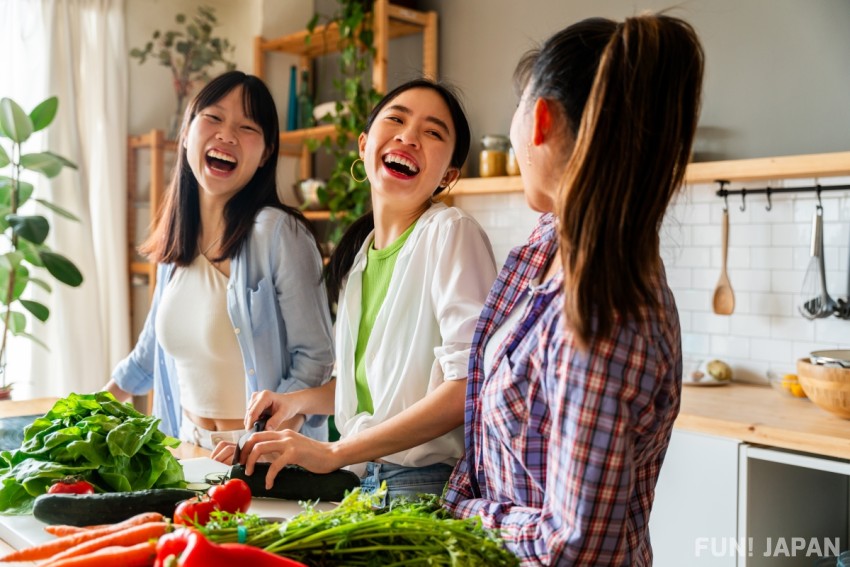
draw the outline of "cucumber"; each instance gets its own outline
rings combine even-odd
[[[231,466],[230,478],[240,478],[248,484],[254,497],[266,497],[293,500],[341,501],[348,491],[360,486],[360,478],[349,470],[338,470],[324,474],[314,473],[293,465],[285,467],[278,473],[270,490],[265,488],[265,478],[271,463],[255,463],[253,475],[247,477],[243,464]]]
[[[33,513],[36,519],[48,524],[62,524],[76,526],[84,526],[119,522],[143,512],[159,512],[167,518],[171,518],[178,503],[198,495],[192,490],[173,488],[162,488],[127,492],[101,493],[84,495],[66,494],[45,494],[37,497],[34,502]]]

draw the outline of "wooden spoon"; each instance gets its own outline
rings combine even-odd
[[[720,278],[716,286],[713,298],[713,309],[716,314],[725,315],[730,315],[734,312],[735,301],[734,294],[727,273],[727,262],[729,223],[728,210],[723,210],[722,235],[722,266]]]

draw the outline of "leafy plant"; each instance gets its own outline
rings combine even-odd
[[[184,30],[154,31],[152,38],[143,49],[133,48],[130,52],[131,57],[138,58],[140,64],[144,64],[148,57],[154,58],[171,70],[173,85],[177,97],[176,116],[180,116],[195,83],[209,81],[209,69],[217,63],[223,63],[228,71],[235,69],[236,65],[230,59],[235,49],[226,38],[212,37],[212,32],[218,23],[212,7],[198,6],[198,14],[189,19],[182,12],[175,15],[175,22],[181,26],[186,25]],[[168,138],[173,139],[180,124],[174,124]]]
[[[368,180],[358,181],[351,176],[351,166],[359,157],[355,141],[365,126],[368,115],[381,96],[365,79],[375,54],[372,13],[365,10],[363,0],[338,0],[338,9],[329,17],[325,18],[325,25],[317,32],[316,28],[321,16],[317,13],[307,25],[308,33],[305,41],[310,42],[316,33],[324,33],[336,26],[339,31],[339,76],[332,81],[338,96],[335,112],[324,120],[335,126],[335,135],[320,141],[311,141],[311,151],[321,146],[333,156],[333,168],[330,173],[325,187],[317,191],[318,200],[329,209],[337,227],[331,240],[337,241],[346,227],[369,209],[371,204],[370,187]],[[361,163],[355,170],[359,179],[366,176]]]
[[[22,170],[40,173],[51,179],[59,174],[64,167],[77,168],[72,162],[51,152],[22,154],[22,145],[34,133],[47,127],[54,119],[58,106],[58,98],[51,97],[36,106],[29,115],[15,102],[7,97],[0,100],[0,137],[11,140],[11,151],[7,151],[0,143],[0,168],[11,167],[11,176],[0,176],[0,227],[9,244],[8,248],[0,257],[0,302],[2,306],[2,336],[0,340],[0,363],[5,360],[9,334],[27,338],[47,348],[44,344],[26,331],[27,320],[23,312],[13,310],[17,304],[42,322],[49,318],[49,309],[41,303],[22,297],[31,282],[50,293],[50,284],[34,276],[33,268],[44,268],[58,281],[74,287],[79,286],[83,280],[81,273],[71,261],[50,249],[45,243],[50,228],[48,220],[42,215],[21,215],[18,210],[31,199],[61,216],[78,221],[73,214],[43,199],[33,197],[34,185],[21,179]],[[0,389],[7,389],[5,370],[0,366]]]
[[[84,479],[93,485],[97,492],[125,492],[155,488],[185,487],[183,468],[168,448],[179,446],[179,441],[162,433],[158,428],[160,419],[137,412],[130,404],[118,402],[109,392],[99,392],[92,394],[72,394],[57,401],[48,413],[38,418],[24,430],[24,440],[20,448],[12,451],[0,451],[0,514],[25,514],[30,512],[35,498],[45,493],[54,481],[70,475]]]

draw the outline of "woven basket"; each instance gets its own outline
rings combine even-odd
[[[850,369],[811,364],[809,357],[797,360],[797,370],[799,382],[807,396],[819,407],[842,418],[850,419]]]

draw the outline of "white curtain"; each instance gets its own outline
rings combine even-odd
[[[31,80],[30,73],[44,72],[44,78],[36,80],[28,101],[20,101],[27,110],[51,94],[59,98],[59,113],[45,134],[47,148],[77,163],[78,171],[68,170],[37,188],[47,199],[76,214],[82,220],[79,224],[40,210],[51,222],[50,246],[76,263],[85,281],[78,289],[55,283],[52,294],[37,297],[49,307],[52,315],[45,324],[31,322],[33,333],[50,346],[50,353],[37,346],[12,346],[16,353],[29,350],[29,365],[15,357],[15,398],[68,395],[71,391],[87,392],[99,389],[106,381],[113,366],[129,352],[129,288],[127,270],[126,194],[127,86],[127,51],[125,37],[124,0],[0,0],[6,8],[11,8],[19,22],[31,27],[26,49],[27,73],[14,78],[17,83]]]

